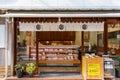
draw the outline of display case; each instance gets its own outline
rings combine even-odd
[[[115,71],[114,60],[111,58],[109,58],[109,55],[103,55],[104,61],[104,78],[106,79],[115,80]]]
[[[50,71],[55,72],[81,72],[80,63],[81,58],[79,50],[79,46],[75,45],[61,45],[57,46],[47,45],[42,45],[44,46],[40,46],[38,50],[38,56],[39,62],[38,60],[39,71],[42,72],[40,71],[45,72],[52,72]],[[30,52],[30,56],[29,56],[31,60],[36,60],[36,47],[30,47],[29,52],[30,50],[29,54]]]

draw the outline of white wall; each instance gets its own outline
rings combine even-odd
[[[5,47],[2,47],[0,49],[0,66],[4,66],[5,64]],[[0,18],[0,25],[4,25],[3,24],[5,25],[5,19],[4,18]],[[0,31],[0,34],[3,35],[3,31]],[[1,37],[0,38],[2,38],[6,37],[5,36]],[[0,39],[2,40],[4,39]],[[5,44],[3,45],[5,46]],[[2,41],[2,42],[3,42],[4,41]]]
[[[80,45],[81,47],[81,31],[77,31],[76,33],[75,31],[75,45]]]
[[[0,48],[0,66],[5,66],[5,49],[4,48]]]
[[[97,46],[97,32],[96,31],[94,32],[90,32],[90,42],[92,45],[96,44]]]
[[[26,40],[26,31],[21,31],[20,34],[20,41],[22,44],[23,40]]]

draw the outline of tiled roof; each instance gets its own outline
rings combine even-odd
[[[0,9],[11,10],[120,10],[120,0],[0,0]]]

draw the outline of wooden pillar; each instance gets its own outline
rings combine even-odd
[[[98,53],[99,41],[99,37],[97,33],[97,44],[96,53]]]
[[[82,48],[81,46],[82,51],[82,55],[84,55],[84,31],[80,32],[82,33],[81,40],[82,38],[81,42],[82,40],[81,44],[82,42]]]
[[[14,67],[17,63],[17,51],[18,53],[17,48],[17,44],[18,46],[17,41],[17,27],[19,24],[18,23],[18,19],[14,19],[14,57],[13,70],[14,68]],[[15,75],[15,71],[13,71],[13,75]]]
[[[38,56],[38,52],[39,44],[38,46],[39,42],[38,37],[38,32],[36,32],[36,64],[38,67],[38,61],[39,61]],[[37,68],[37,72],[38,74],[38,70]]]
[[[107,54],[108,48],[108,28],[106,20],[104,24],[104,29],[103,40],[104,50],[104,54]]]

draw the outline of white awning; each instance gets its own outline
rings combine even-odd
[[[0,0],[0,9],[11,10],[120,10],[120,1],[118,0]]]
[[[71,14],[73,13],[69,14],[70,13],[66,14],[40,14],[32,13],[34,14],[30,13],[32,14],[28,13],[9,13],[7,14],[1,14],[0,17],[120,17],[120,13],[98,13],[100,14],[96,13],[92,13],[82,14]]]

